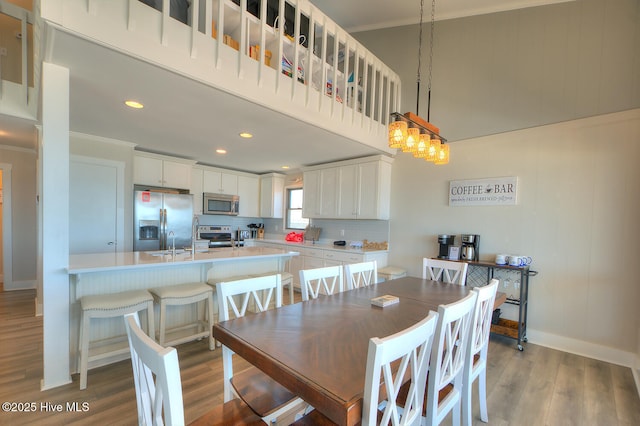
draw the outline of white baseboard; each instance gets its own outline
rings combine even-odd
[[[7,291],[21,290],[32,289],[36,289],[36,281],[34,280],[27,280],[23,281],[13,281],[9,286],[6,282],[4,285],[4,290]]]
[[[636,363],[638,356],[634,353],[579,340],[531,329],[527,331],[528,341],[535,344],[595,359],[630,368],[635,372],[638,370]]]

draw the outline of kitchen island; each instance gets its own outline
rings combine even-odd
[[[67,271],[69,275],[69,333],[71,373],[77,372],[77,349],[81,314],[79,300],[82,296],[105,294],[194,282],[216,282],[232,276],[281,271],[288,270],[290,259],[299,255],[297,251],[266,247],[242,247],[240,248],[216,248],[193,252],[184,250],[166,251],[105,253],[70,255]],[[101,320],[92,325],[92,339],[108,339],[123,333],[125,323],[119,318]],[[180,324],[192,322],[195,317],[194,308],[187,306],[173,308],[167,312],[168,322]],[[116,361],[119,358],[109,358],[98,364],[90,364],[90,368]]]

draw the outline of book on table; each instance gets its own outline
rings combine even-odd
[[[375,306],[384,307],[395,304],[399,302],[399,298],[397,296],[389,295],[382,295],[384,296],[379,296],[371,299],[371,303]]]

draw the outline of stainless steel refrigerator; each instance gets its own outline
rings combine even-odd
[[[151,191],[134,191],[134,251],[161,250],[169,249],[175,237],[175,248],[191,247],[193,211],[193,195],[155,192]]]

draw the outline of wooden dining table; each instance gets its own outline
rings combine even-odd
[[[439,305],[451,303],[461,299],[471,291],[469,287],[410,277],[405,277],[370,286],[319,298],[220,323],[214,325],[214,338],[297,395],[339,425],[357,425],[361,419],[368,344],[370,337],[383,337],[399,332],[426,317],[431,310],[437,311]],[[382,308],[371,305],[371,299],[383,295],[393,295],[399,298],[399,303]]]

